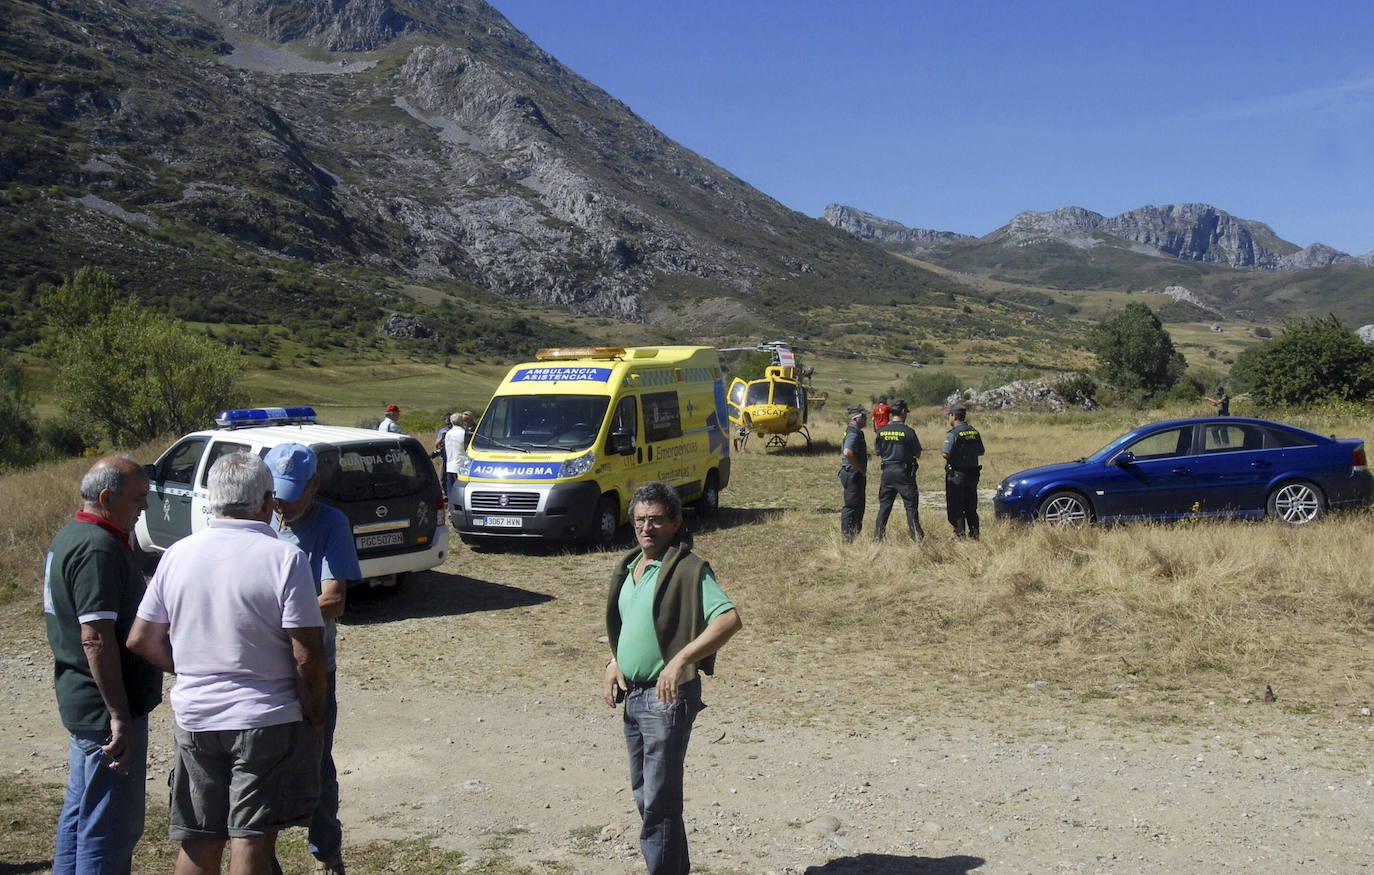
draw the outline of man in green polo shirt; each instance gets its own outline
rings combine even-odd
[[[742,626],[737,609],[718,585],[708,564],[691,552],[691,537],[682,530],[682,503],[674,487],[654,481],[637,488],[630,503],[630,516],[639,547],[621,559],[613,572],[607,608],[607,627],[612,656],[603,677],[603,699],[609,707],[624,699],[623,723],[629,758],[632,791],[642,819],[640,843],[650,875],[683,875],[691,871],[683,814],[683,775],[686,751],[694,718],[702,708],[699,673],[714,674],[714,655]]]
[[[54,875],[95,872],[129,873],[132,853],[144,829],[148,713],[161,701],[161,672],[129,651],[125,644],[146,584],[134,561],[128,537],[140,513],[148,507],[149,482],[141,465],[126,456],[109,456],[96,461],[79,484],[84,508],[55,535],[46,558],[44,576],[44,614],[54,661],[54,684],[60,716],[69,734],[69,782],[58,820],[53,866]]]

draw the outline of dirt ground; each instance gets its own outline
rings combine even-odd
[[[708,679],[688,759],[687,816],[697,871],[723,873],[1350,872],[1374,868],[1369,832],[1374,789],[1367,753],[1374,720],[1359,713],[1323,721],[1248,696],[1183,704],[1192,720],[1133,704],[1129,688],[1112,700],[1085,699],[1028,676],[1000,691],[969,693],[959,678],[901,677],[881,660],[864,657],[862,642],[808,641],[750,625],[747,601],[737,596],[747,628],[722,652],[718,677]],[[356,595],[340,635],[340,716],[337,744],[347,842],[425,836],[478,862],[498,854],[538,872],[615,874],[641,872],[618,715],[599,701],[607,554],[473,554],[460,548],[443,571],[415,577],[399,592]],[[0,654],[0,758],[14,774],[65,781],[65,740],[51,699],[48,653],[44,649]],[[159,800],[168,762],[170,708],[156,711],[149,790]]]

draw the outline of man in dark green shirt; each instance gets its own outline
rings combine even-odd
[[[141,466],[128,457],[115,456],[99,459],[82,479],[80,490],[84,508],[56,534],[46,558],[44,574],[44,611],[48,637],[54,658],[54,684],[61,720],[69,732],[69,783],[58,820],[53,873],[130,872],[132,852],[143,832],[149,712],[161,702],[161,672],[127,650],[126,640],[144,590],[144,580],[134,561],[128,538],[140,513],[147,508],[149,482]]]
[[[840,517],[841,534],[845,542],[851,542],[861,530],[865,507],[866,477],[868,450],[862,430],[867,420],[867,411],[861,406],[851,406],[848,410],[848,425],[842,442],[841,455],[841,465],[838,475],[843,489],[843,504]]]
[[[967,422],[967,408],[955,405],[948,410],[950,427],[942,447],[942,454],[946,461],[946,494],[947,516],[956,537],[969,537],[976,540],[979,536],[980,522],[977,510],[977,490],[981,469],[979,460],[984,453],[984,445],[979,431]]]
[[[623,726],[628,752],[632,790],[642,821],[640,844],[650,875],[687,875],[690,865],[683,813],[683,778],[686,750],[695,716],[703,709],[698,672],[713,674],[715,654],[742,626],[737,610],[716,582],[709,565],[692,553],[690,539],[682,530],[682,502],[673,486],[653,481],[635,490],[629,513],[639,547],[621,559],[613,573],[607,607],[607,631],[612,654],[603,675],[603,699],[609,707],[624,699]]]
[[[875,450],[881,461],[881,477],[878,495],[879,505],[874,527],[874,540],[883,540],[887,521],[896,497],[900,495],[904,504],[909,534],[913,541],[925,536],[919,520],[918,497],[915,476],[922,447],[916,432],[904,423],[909,412],[905,400],[899,400],[890,406],[891,421],[875,432]]]

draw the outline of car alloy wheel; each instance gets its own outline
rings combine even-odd
[[[1091,514],[1084,500],[1078,494],[1067,492],[1052,493],[1042,504],[1039,511],[1040,518],[1045,522],[1062,526],[1079,525],[1090,522]]]
[[[1324,509],[1324,499],[1315,486],[1305,482],[1295,482],[1283,485],[1272,494],[1269,501],[1269,512],[1271,516],[1287,524],[1294,525],[1301,525],[1316,521],[1322,516]]]

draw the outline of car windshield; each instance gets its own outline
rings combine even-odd
[[[554,451],[562,452],[586,449],[594,443],[601,428],[610,398],[599,395],[531,395],[527,396],[500,396],[494,399],[482,419],[470,446],[475,449],[491,451],[512,450],[527,452]]]
[[[1123,447],[1139,437],[1142,429],[1135,429],[1115,439],[1105,446],[1088,457],[1086,461],[1095,462],[1104,462],[1114,455]]]
[[[380,441],[375,443],[349,444],[341,446],[315,445],[320,497],[337,502],[361,501],[401,497],[418,493],[435,480],[432,464],[417,441]]]

